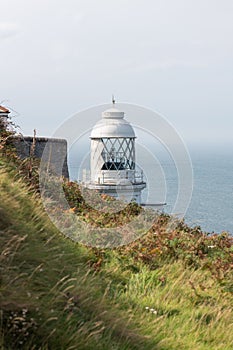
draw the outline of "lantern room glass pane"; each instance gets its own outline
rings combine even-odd
[[[134,138],[102,138],[101,141],[103,145],[103,149],[101,155],[104,162],[103,167],[102,165],[102,170],[135,170],[135,151]]]

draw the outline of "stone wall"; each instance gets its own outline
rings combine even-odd
[[[34,150],[32,155],[36,158],[40,159],[43,165],[43,169],[48,168],[53,171],[56,175],[63,176],[69,178],[68,166],[67,161],[67,141],[64,139],[62,139],[37,137],[35,139],[35,145]],[[24,159],[30,156],[32,149],[33,141],[33,137],[29,136],[15,136],[14,139],[14,143],[17,153],[20,158]]]

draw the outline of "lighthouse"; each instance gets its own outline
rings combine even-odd
[[[102,114],[102,118],[96,123],[91,132],[90,138],[91,142],[90,163],[90,176],[89,181],[84,179],[85,187],[89,188],[127,202],[136,201],[139,205],[141,202],[141,192],[147,186],[144,180],[143,171],[136,166],[135,142],[136,138],[134,130],[128,121],[126,121],[124,112],[116,109],[114,97],[112,103],[112,108],[105,110]]]

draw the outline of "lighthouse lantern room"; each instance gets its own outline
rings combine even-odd
[[[116,108],[114,98],[113,101],[113,106],[102,113],[102,119],[98,121],[93,128],[90,136],[91,144],[90,178],[88,182],[85,178],[84,185],[90,189],[94,189],[101,193],[104,193],[127,202],[134,201],[140,204],[141,202],[141,191],[147,186],[143,179],[143,174],[142,170],[137,170],[135,159],[135,141],[136,137],[133,129],[129,122],[124,119],[124,113]]]

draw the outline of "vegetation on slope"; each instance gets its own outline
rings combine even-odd
[[[167,230],[167,223],[170,218],[166,215],[156,215],[151,229],[147,234],[128,245],[113,249],[104,249],[90,248],[65,238],[52,224],[42,206],[38,189],[38,179],[35,162],[30,159],[23,162],[19,160],[10,152],[3,152],[5,156],[0,159],[0,241],[1,249],[0,280],[1,332],[0,343],[1,349],[67,350],[76,349],[118,349],[173,350],[177,349],[218,350],[228,350],[233,349],[232,287],[233,255],[232,237],[226,233],[219,235],[210,235],[203,232],[199,227],[191,228],[181,221],[175,228]],[[130,218],[139,216],[142,210],[134,202],[118,212],[108,213],[94,209],[84,201],[78,184],[64,181],[63,188],[72,212],[94,227],[112,227],[124,225]],[[110,197],[103,196],[103,200],[109,205]]]
[[[2,349],[127,349],[143,347],[148,341],[143,335],[138,335],[137,328],[132,326],[129,317],[130,310],[123,312],[117,307],[112,306],[111,298],[105,298],[104,294],[107,290],[107,284],[101,276],[95,276],[95,268],[90,268],[96,261],[96,255],[90,250],[77,245],[61,236],[50,222],[43,210],[38,197],[29,193],[22,181],[15,181],[14,172],[10,174],[10,169],[1,164],[1,219],[0,223],[1,239],[1,343]]]

